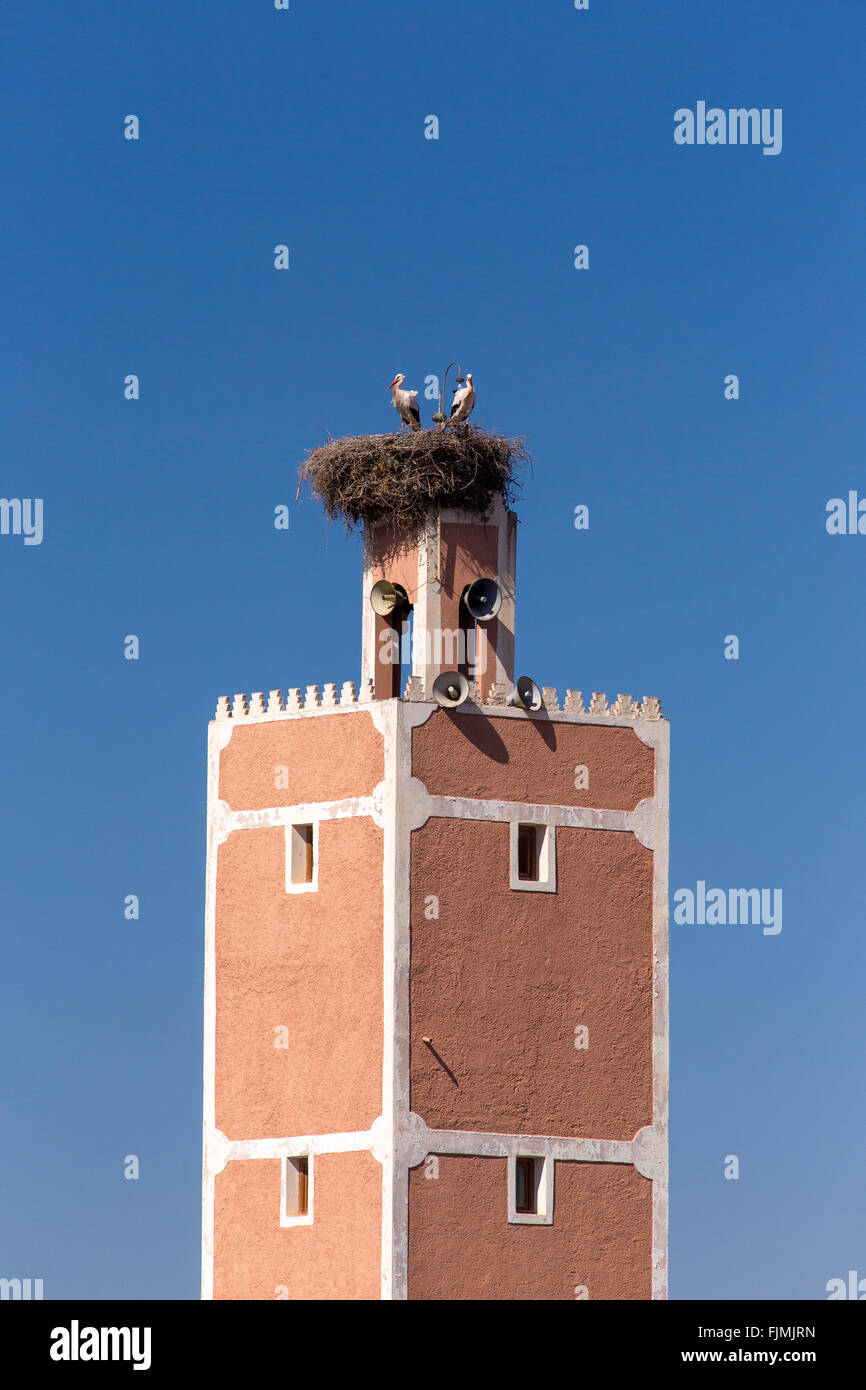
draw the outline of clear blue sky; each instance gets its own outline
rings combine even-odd
[[[519,509],[518,666],[546,685],[660,696],[672,726],[672,885],[782,888],[783,932],[765,937],[758,927],[672,927],[672,1297],[822,1299],[827,1279],[866,1269],[864,1069],[863,612],[866,537],[826,535],[826,500],[866,486],[863,450],[864,15],[861,0],[592,0],[584,13],[567,0],[410,4],[296,0],[282,13],[267,0],[6,3],[0,13],[3,182],[2,496],[44,498],[43,544],[0,535],[5,732],[0,760],[2,922],[0,1276],[44,1277],[46,1297],[198,1297],[205,732],[219,694],[359,678],[361,547],[296,494],[296,466],[324,435],[389,430],[395,418],[385,388],[398,370],[416,387],[456,356],[476,377],[479,424],[526,437],[536,463]],[[697,104],[784,109],[783,151],[674,144],[674,111]],[[291,270],[273,269],[275,244],[290,245]],[[272,529],[277,504],[291,505],[290,531]],[[123,1180],[123,1157],[140,1156],[141,1180]],[[141,377],[141,400],[123,400],[127,373]],[[122,659],[128,633],[141,638],[141,661]],[[590,270],[572,268],[575,244],[590,246]],[[124,920],[125,895],[141,897],[140,921]],[[576,504],[590,505],[590,530],[573,529]],[[740,1181],[724,1181],[725,1155],[740,1157]],[[723,659],[725,635],[740,636],[740,660]],[[723,399],[726,374],[740,376],[740,400]],[[140,140],[122,138],[126,115],[139,115]],[[440,139],[424,140],[426,115],[439,116]]]

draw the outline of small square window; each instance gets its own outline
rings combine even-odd
[[[513,1224],[553,1224],[553,1194],[554,1160],[550,1157],[517,1154],[509,1157],[508,1174],[508,1221]]]
[[[556,892],[555,857],[555,827],[538,822],[510,822],[510,887],[517,890],[551,892]]]
[[[318,827],[316,823],[296,823],[288,826],[287,861],[287,877],[286,888],[288,892],[315,891],[317,887],[317,851]]]
[[[313,1214],[313,1161],[311,1156],[306,1153],[284,1157],[282,1164],[282,1175],[281,1226],[312,1224]]]

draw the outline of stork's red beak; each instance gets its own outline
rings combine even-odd
[[[397,378],[395,377],[386,389],[390,389],[396,384]]]

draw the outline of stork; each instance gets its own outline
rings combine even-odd
[[[448,423],[455,425],[466,421],[474,408],[476,400],[476,395],[472,384],[473,378],[471,373],[466,374],[466,385],[456,391],[453,398],[450,418]]]
[[[401,418],[401,433],[407,424],[415,431],[420,430],[420,417],[417,399],[417,390],[401,390],[405,378],[404,374],[398,373],[390,384],[388,390],[393,388],[392,395],[394,407]]]

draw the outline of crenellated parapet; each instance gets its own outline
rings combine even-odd
[[[372,679],[363,679],[357,689],[354,681],[344,681],[341,686],[331,683],[288,689],[284,697],[281,690],[270,690],[266,701],[263,692],[220,697],[214,718],[237,722],[276,718],[316,710],[335,708],[357,708],[375,700]],[[582,717],[658,721],[663,717],[659,698],[646,696],[639,702],[629,694],[620,693],[610,705],[604,692],[593,692],[586,706],[582,691],[567,689],[561,705],[556,687],[542,687],[543,713]],[[492,685],[485,699],[481,698],[477,682],[470,682],[469,700],[464,708],[506,708],[512,688],[501,683]],[[432,696],[424,690],[421,676],[409,676],[403,698],[410,702],[432,702]]]

